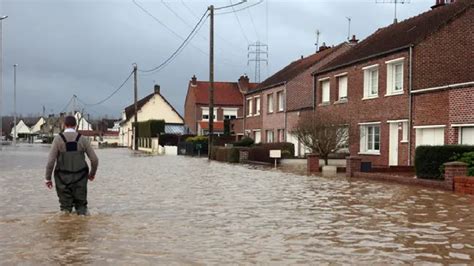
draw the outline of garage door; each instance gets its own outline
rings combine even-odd
[[[460,139],[462,144],[474,145],[474,127],[463,127],[465,128],[461,128],[461,137]]]
[[[420,128],[416,129],[416,146],[425,145],[444,145],[444,128]]]

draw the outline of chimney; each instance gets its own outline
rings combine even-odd
[[[323,42],[321,46],[319,48],[318,52],[320,52],[330,48],[331,47],[326,46],[325,42]]]
[[[245,74],[241,76],[240,77],[238,80],[238,86],[241,92],[244,93],[248,91],[249,87],[249,79],[247,75]]]
[[[191,79],[191,84],[192,86],[196,86],[197,84],[197,79],[195,75],[193,75],[193,77]]]
[[[154,86],[154,93],[156,94],[160,94],[160,85],[156,84]]]
[[[357,37],[354,35],[351,36],[353,37],[349,40],[349,44],[353,45],[357,44],[359,40],[355,38]]]
[[[302,54],[300,59],[303,59],[304,57]]]
[[[436,0],[435,6],[434,4],[431,8],[431,9],[435,9],[439,7],[444,6],[444,5],[453,3],[457,0]]]

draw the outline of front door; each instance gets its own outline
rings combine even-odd
[[[398,132],[398,123],[390,123],[390,128],[389,155],[389,166],[394,166],[398,165],[398,139],[399,139]]]

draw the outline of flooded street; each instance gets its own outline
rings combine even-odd
[[[127,149],[98,150],[100,165],[96,180],[89,184],[89,204],[91,216],[60,215],[55,191],[45,189],[43,181],[48,146],[22,146],[15,150],[0,151],[0,261],[5,264],[138,264],[191,264],[270,263],[283,264],[328,262],[358,264],[407,263],[470,263],[474,258],[474,201],[472,197],[435,190],[353,179],[306,176],[246,166],[209,162],[205,159],[170,156],[149,157],[132,155]]]

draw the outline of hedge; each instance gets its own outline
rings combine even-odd
[[[213,153],[210,159],[214,159],[218,161],[225,162],[234,163],[238,163],[239,161],[239,149],[235,148],[215,147],[213,147]]]
[[[432,179],[444,179],[443,174],[443,164],[447,162],[454,161],[458,157],[465,153],[474,152],[474,146],[462,145],[446,145],[442,146],[420,146],[416,148],[415,155],[415,167],[416,175],[421,178]]]
[[[139,125],[137,126],[138,132],[138,137],[145,138],[155,137],[162,133],[164,133],[165,127],[165,121],[163,120],[147,120],[149,121],[140,122],[136,123]],[[133,126],[135,126],[135,123],[132,123]]]
[[[294,152],[294,144],[286,142],[281,142],[279,143],[271,143],[259,144],[254,146],[249,149],[249,155],[248,160],[253,161],[272,163],[274,162],[274,158],[270,158],[269,154],[271,150],[281,150],[281,154],[283,159],[293,158]]]

